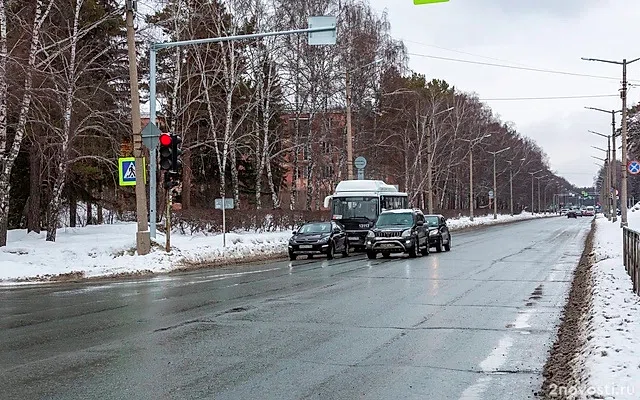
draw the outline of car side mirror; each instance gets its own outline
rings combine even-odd
[[[341,232],[340,228],[334,228],[333,231],[334,234],[337,234],[341,233]]]
[[[297,230],[293,230],[292,233],[292,235],[295,235],[299,232]]]

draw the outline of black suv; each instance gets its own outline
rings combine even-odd
[[[425,224],[424,214],[419,210],[405,209],[384,211],[380,214],[375,224],[368,234],[366,240],[366,251],[369,259],[375,259],[378,253],[382,253],[383,257],[387,258],[393,253],[407,253],[411,258],[415,258],[419,252],[423,255],[429,255],[428,227]]]
[[[446,222],[446,218],[441,215],[425,215],[425,222],[429,231],[429,239],[430,247],[435,247],[437,252],[442,252],[443,248],[446,251],[450,251],[451,245],[451,235]]]

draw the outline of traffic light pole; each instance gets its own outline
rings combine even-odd
[[[156,81],[157,77],[156,68],[157,61],[156,59],[157,51],[167,48],[232,41],[262,38],[264,37],[310,33],[336,32],[335,20],[328,25],[294,30],[268,32],[253,34],[228,36],[222,37],[199,39],[173,42],[151,43],[150,48],[150,80],[149,84],[150,104],[150,123],[156,124],[157,119],[156,88]],[[155,238],[156,228],[156,201],[157,183],[156,179],[157,169],[156,161],[157,153],[155,148],[150,150],[150,156],[151,160],[150,165],[151,170],[150,189],[150,236]],[[326,44],[335,44],[335,34],[332,43],[310,43],[319,45]],[[314,39],[322,42],[323,39]]]

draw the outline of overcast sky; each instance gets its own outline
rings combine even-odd
[[[598,169],[592,156],[603,158],[605,154],[589,146],[606,147],[606,139],[587,133],[589,129],[607,134],[611,133],[610,114],[584,110],[585,105],[609,110],[622,108],[618,93],[622,72],[622,66],[581,61],[581,57],[621,60],[640,58],[640,5],[637,0],[451,0],[447,3],[414,6],[412,0],[369,0],[375,9],[388,12],[393,36],[404,40],[410,53],[483,62],[521,66],[614,78],[602,79],[535,72],[463,63],[410,55],[410,68],[431,78],[444,79],[461,90],[475,92],[483,99],[534,97],[609,95],[613,97],[560,100],[510,101],[486,100],[487,104],[505,121],[513,121],[521,133],[534,139],[549,156],[552,169],[575,185],[590,186]],[[640,61],[629,66],[627,77],[640,85]],[[629,89],[629,104],[640,102],[640,86]]]

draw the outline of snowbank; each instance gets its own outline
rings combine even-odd
[[[582,362],[586,365],[586,385],[577,392],[578,398],[629,399],[640,399],[640,298],[632,292],[632,283],[623,266],[622,253],[622,232],[619,222],[614,223],[599,215],[596,220],[597,226],[594,243],[595,259],[596,263],[593,268],[593,301],[588,330],[587,345],[583,352]],[[640,202],[628,215],[629,227],[640,231]]]
[[[226,247],[223,247],[222,235],[209,236],[201,235],[183,235],[173,232],[171,239],[172,250],[169,254],[164,251],[165,236],[159,233],[150,254],[143,256],[138,256],[135,251],[136,223],[119,223],[115,224],[58,229],[56,243],[45,242],[46,233],[37,234],[33,233],[28,234],[23,230],[9,231],[8,246],[0,248],[0,281],[33,280],[44,280],[60,275],[94,277],[145,272],[163,273],[196,263],[227,263],[235,261],[263,259],[267,257],[284,256],[291,231],[263,233],[230,233],[226,235]],[[525,213],[515,216],[499,215],[497,220],[493,220],[493,215],[477,217],[471,222],[468,217],[447,220],[451,230],[458,230],[463,228],[535,218],[544,216]]]

